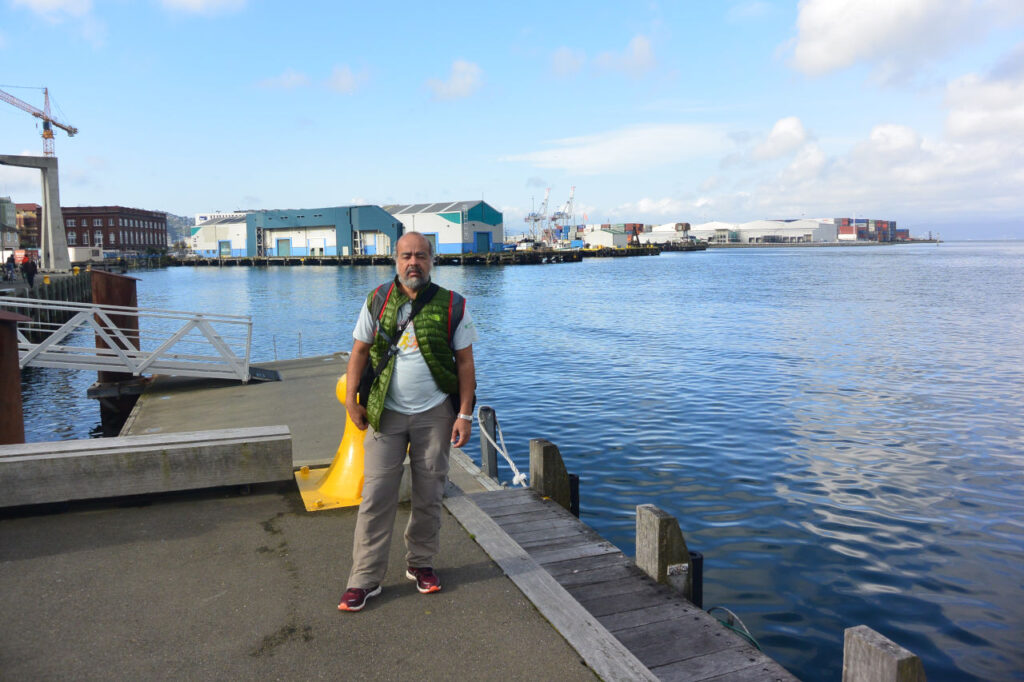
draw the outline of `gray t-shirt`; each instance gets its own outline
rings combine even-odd
[[[438,388],[420,350],[415,331],[415,319],[406,328],[398,344],[399,351],[395,358],[395,364],[384,407],[390,410],[404,414],[417,414],[435,407],[445,400],[447,395]],[[467,305],[463,317],[453,336],[453,347],[457,351],[468,347],[478,340],[478,335]],[[354,339],[370,344],[374,343],[376,322],[364,302],[353,335]],[[411,314],[412,302],[407,302],[398,309],[398,326]]]

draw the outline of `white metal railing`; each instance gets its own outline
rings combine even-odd
[[[234,379],[246,382],[250,379],[249,359],[251,346],[252,322],[249,316],[225,315],[55,301],[2,297],[0,306],[35,319],[17,325],[20,367],[52,367],[128,373],[138,376],[144,373]],[[47,322],[47,318],[67,319],[67,322]],[[101,339],[107,348],[95,347]]]

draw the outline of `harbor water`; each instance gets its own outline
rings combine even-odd
[[[618,259],[588,259],[576,264],[504,267],[438,267],[435,280],[466,295],[481,336],[475,349],[480,403],[493,406],[517,466],[526,469],[529,438],[545,438],[558,444],[570,471],[581,476],[582,519],[627,553],[632,553],[635,505],[652,502],[678,518],[691,548],[705,554],[705,607],[724,605],[739,615],[767,653],[805,680],[840,680],[843,629],[864,623],[922,657],[930,681],[1024,679],[1024,381],[1024,242],[967,242],[854,248],[737,249]],[[386,267],[183,268],[139,273],[139,306],[253,316],[254,362],[348,350],[359,306],[369,289],[391,277]],[[98,406],[84,396],[95,374],[28,369],[23,374],[26,426],[29,441],[88,437],[99,430]]]

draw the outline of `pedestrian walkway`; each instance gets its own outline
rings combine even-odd
[[[443,516],[440,552],[435,567],[445,584],[441,592],[422,596],[405,577],[401,531],[409,510],[402,504],[383,593],[357,614],[337,611],[350,562],[356,508],[307,513],[294,482],[253,487],[248,495],[234,489],[175,494],[137,501],[74,503],[55,514],[21,510],[0,517],[0,591],[4,596],[5,617],[0,623],[0,670],[13,679],[234,679],[252,675],[264,679],[533,679],[592,680],[596,678],[578,654],[447,511]],[[348,356],[341,354],[269,364],[283,380],[259,385],[157,377],[138,404],[122,435],[284,423],[291,428],[296,463],[327,463],[338,446],[344,421],[334,390]],[[457,465],[451,478],[473,492],[475,478]]]

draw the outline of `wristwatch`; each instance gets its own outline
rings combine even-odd
[[[473,418],[472,415],[459,413],[457,416],[460,419],[466,420],[472,422]]]

